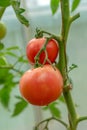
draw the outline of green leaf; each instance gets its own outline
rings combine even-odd
[[[16,50],[20,48],[17,46],[13,46],[6,49],[7,50]]]
[[[53,103],[49,105],[49,109],[51,113],[54,117],[61,117],[61,113],[58,107],[55,106],[58,105],[54,103],[56,102]]]
[[[18,82],[14,81],[14,77],[13,73],[11,73],[9,69],[3,68],[4,69],[0,68],[0,101],[5,108],[8,108],[9,106],[10,98],[10,94],[13,87],[16,86],[17,83]],[[1,56],[2,60],[0,63],[3,67],[4,66],[6,65],[6,61],[3,59],[6,57],[2,57]]]
[[[7,76],[5,75],[8,75],[8,71],[10,70],[6,69],[0,69],[0,84],[4,84],[6,81]]]
[[[28,60],[24,59],[24,56],[20,56],[18,60],[19,62],[28,63]]]
[[[0,49],[1,51],[4,47],[3,43],[0,42]]]
[[[4,52],[9,55],[17,58],[18,56],[12,52],[8,51]]]
[[[10,87],[6,86],[4,87],[0,90],[0,101],[5,108],[8,108],[10,97],[10,89],[11,91]]]
[[[62,96],[60,96],[58,100],[63,103],[65,103],[64,97]]]
[[[60,0],[51,0],[50,5],[53,16],[55,14],[59,6],[59,4]]]
[[[5,7],[9,6],[10,4],[10,0],[0,0],[0,6]]]
[[[0,66],[5,65],[7,65],[7,62],[5,57],[4,56],[0,56]]]
[[[68,73],[69,72],[78,67],[77,65],[73,64],[69,67]]]
[[[13,117],[18,115],[19,114],[27,107],[28,103],[24,100],[22,98],[18,98],[19,101],[15,104],[15,108],[13,113],[12,116]]]
[[[78,6],[80,4],[81,0],[73,0],[71,10],[72,12],[75,11],[75,10]]]
[[[20,2],[13,0],[11,2],[11,4],[12,6],[18,19],[20,22],[28,27],[29,25],[29,21],[21,14],[26,11],[24,10],[26,9],[20,8]]]
[[[18,14],[19,12],[20,14],[26,11],[24,10],[26,9],[21,8],[18,10]]]

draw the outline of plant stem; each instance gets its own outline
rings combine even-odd
[[[87,120],[87,116],[82,116],[84,117],[79,117],[77,121],[77,124],[82,121]]]
[[[34,59],[35,59],[35,68],[39,66],[40,62],[39,64],[39,58],[41,53],[44,51],[45,53],[46,54],[45,50],[46,52],[46,47],[48,43],[48,41],[52,38],[46,38],[46,40],[44,44],[37,54]],[[46,62],[47,58],[46,60],[47,57],[46,55],[45,60],[44,62]]]
[[[73,101],[69,88],[70,86],[68,74],[68,68],[67,61],[66,46],[67,40],[70,26],[72,21],[76,19],[78,16],[78,15],[72,18],[70,22],[70,13],[69,0],[60,0],[61,5],[61,9],[62,21],[61,34],[62,40],[59,46],[60,47],[59,62],[58,66],[62,74],[64,82],[64,92],[63,90],[64,99],[65,99],[68,111],[69,126],[68,130],[76,130],[76,127],[77,115]]]
[[[14,68],[14,66],[10,65],[6,65],[4,66],[0,66],[0,69],[10,69],[20,74],[20,75],[24,74],[19,70]]]
[[[68,118],[69,118],[70,127],[75,130],[76,125],[77,115],[75,108],[75,106],[73,102],[72,97],[70,91],[65,91],[67,92],[63,92],[64,97],[66,102],[67,107],[69,116]]]
[[[69,24],[70,13],[69,6],[69,0],[60,0],[61,4],[61,9],[62,21],[62,25],[61,34],[63,39],[64,45],[66,42],[66,41],[68,33],[67,32]]]
[[[47,126],[48,124],[51,120],[56,120],[57,121],[67,128],[68,126],[65,122],[59,119],[54,117],[49,117],[51,118],[48,118],[42,121],[36,126],[37,128],[42,124],[46,122],[47,122]]]
[[[59,42],[61,41],[61,37],[60,36],[56,36],[56,35],[46,31],[42,30],[41,32],[46,34],[53,38]]]

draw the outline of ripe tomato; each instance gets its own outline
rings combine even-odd
[[[0,40],[4,38],[6,34],[7,30],[5,24],[2,22],[0,22]]]
[[[39,67],[34,69],[29,70],[26,72],[25,73],[20,80],[20,91],[23,97],[30,103],[34,105],[42,106],[47,105],[50,103],[54,101],[61,95],[63,86],[63,79],[61,75],[59,69],[58,71],[56,67],[55,69],[50,65],[44,65],[43,67]]]
[[[30,40],[28,44],[27,45],[26,50],[26,54],[28,59],[31,63],[35,63],[35,59],[34,59],[37,54],[41,48],[44,44],[46,40],[46,38],[41,38],[35,39],[35,38],[31,40]],[[50,41],[49,39],[48,45],[47,43],[46,49],[48,57],[48,58],[51,62],[51,63],[55,62],[56,59],[58,54],[59,49],[57,41],[53,39],[51,39]],[[40,55],[39,59],[39,63],[43,64],[44,60],[46,56],[44,50]],[[46,65],[48,63],[46,60]]]

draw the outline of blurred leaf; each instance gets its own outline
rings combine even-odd
[[[29,25],[29,21],[21,14],[26,11],[24,10],[26,9],[20,8],[20,2],[13,0],[11,2],[11,4],[12,6],[18,19],[20,22],[28,27]]]
[[[0,66],[5,65],[7,65],[7,62],[5,57],[4,56],[0,56]]]
[[[27,106],[28,104],[24,99],[20,98],[17,99],[19,99],[19,103],[18,101],[15,105],[14,113],[13,111],[12,117],[16,116],[22,112]]]
[[[7,69],[0,69],[0,84],[4,84],[6,81],[7,75],[9,74],[9,70]]]
[[[0,42],[0,49],[1,51],[4,47],[3,43]]]
[[[57,104],[53,103],[49,105],[49,109],[51,113],[54,117],[61,117],[61,113],[59,109],[59,108],[56,107]]]
[[[18,60],[20,62],[28,63],[28,60],[24,59],[24,56],[20,56]]]
[[[10,4],[10,0],[0,0],[0,6],[5,7],[9,6]]]
[[[55,14],[59,6],[59,4],[60,0],[51,0],[50,5],[53,16]]]
[[[65,103],[64,97],[62,96],[61,96],[57,99],[63,103]]]
[[[19,12],[20,14],[26,11],[24,10],[26,9],[20,8],[20,10],[18,10],[18,14]]]
[[[18,56],[12,52],[8,51],[4,52],[9,55],[17,58]]]
[[[8,106],[10,98],[10,89],[11,91],[10,87],[6,86],[4,87],[0,90],[0,100],[3,106],[7,108],[8,108]]]
[[[72,64],[69,68],[68,72],[69,72],[78,67],[76,64]]]
[[[2,86],[0,90],[0,101],[5,108],[8,108],[10,99],[10,93],[13,87],[17,85],[16,84],[18,83],[14,82],[13,78],[14,80],[14,76],[11,72],[10,73],[8,69],[0,69],[0,84],[2,84]]]
[[[5,49],[8,50],[16,50],[20,48],[17,46],[13,46]]]
[[[75,10],[78,6],[80,4],[81,0],[73,0],[71,10],[72,12],[75,11]]]
[[[52,116],[57,117],[61,117],[61,113],[58,107],[57,108],[58,102],[54,102],[52,103],[47,106],[43,107],[43,110],[49,110],[51,112]]]

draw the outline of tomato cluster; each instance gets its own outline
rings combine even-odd
[[[42,106],[47,105],[52,102],[56,100],[61,95],[63,88],[63,80],[62,76],[60,72],[57,68],[52,66],[50,63],[54,63],[58,55],[59,51],[59,47],[57,41],[53,39],[50,39],[47,44],[45,50],[41,51],[41,52],[39,56],[38,63],[42,64],[42,66],[40,66],[37,68],[33,68],[24,73],[24,74],[20,80],[20,92],[21,94],[24,98],[26,100],[30,103],[34,105]],[[46,38],[39,38],[35,39],[34,37],[27,45],[26,50],[26,54],[28,59],[31,64],[35,64],[35,58],[40,51],[42,47],[43,49],[46,41]],[[44,60],[46,60],[45,64],[43,64],[44,62]],[[46,50],[46,54],[45,52]],[[47,53],[47,57],[46,55]]]
[[[35,63],[35,57],[41,48],[42,48],[46,41],[46,38],[36,38],[38,39],[35,38],[30,41],[29,42],[27,45],[26,52],[27,57],[28,59],[31,63]],[[52,40],[49,40],[47,46],[46,47],[46,51],[48,56],[48,60],[50,60],[50,61],[52,64],[55,60],[58,54],[59,50],[59,48],[57,43],[54,39],[50,39]],[[46,55],[44,51],[43,50],[39,57],[39,63],[43,64],[43,63],[45,59]],[[46,65],[48,62],[48,61],[46,61]]]

